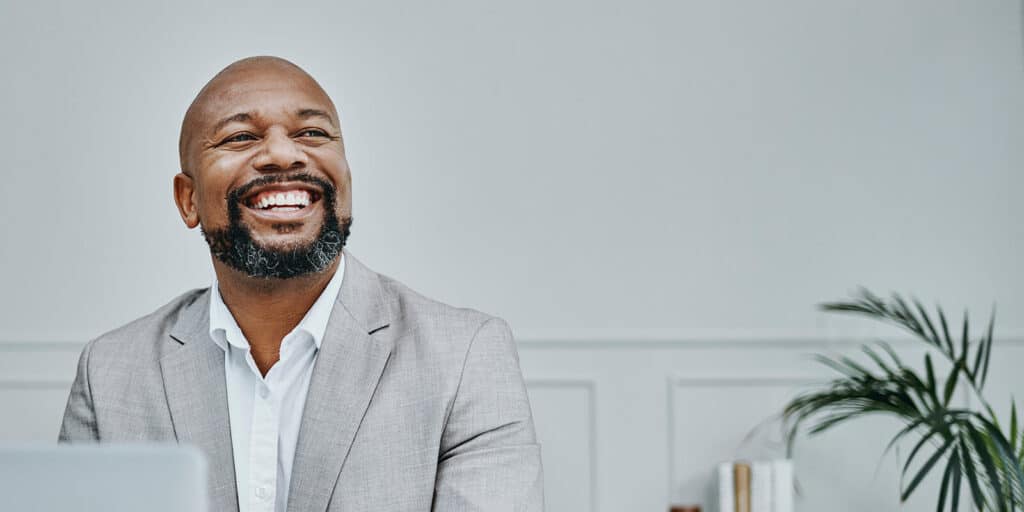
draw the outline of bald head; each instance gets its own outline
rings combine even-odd
[[[191,175],[194,169],[196,153],[213,143],[213,135],[222,124],[235,120],[252,120],[265,108],[275,108],[275,97],[284,93],[304,95],[310,104],[307,114],[327,116],[335,127],[339,127],[337,111],[331,99],[317,82],[301,68],[288,60],[271,56],[256,56],[242,59],[230,64],[211,79],[200,91],[187,110],[183,120],[179,140],[179,153],[181,168],[184,173]]]
[[[336,108],[319,84],[298,66],[276,57],[257,57],[240,60],[223,69],[204,86],[190,106],[183,120],[179,145],[182,172],[174,176],[174,199],[187,228],[201,227],[210,247],[219,280],[239,279],[253,285],[255,281],[319,273],[336,262],[351,223],[351,175],[345,155]]]

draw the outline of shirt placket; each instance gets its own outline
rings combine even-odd
[[[250,510],[254,512],[271,512],[275,511],[279,429],[278,410],[275,398],[266,382],[259,382],[256,386],[254,401],[252,426],[250,445]]]

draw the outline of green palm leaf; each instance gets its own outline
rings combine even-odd
[[[947,317],[941,308],[935,308],[935,321],[919,300],[908,301],[896,294],[886,300],[862,288],[851,301],[825,303],[820,307],[826,311],[862,315],[896,325],[912,333],[930,348],[924,357],[923,374],[906,365],[891,346],[883,341],[861,347],[862,356],[869,360],[866,365],[846,355],[832,358],[818,355],[813,358],[839,375],[820,390],[801,394],[787,404],[782,414],[788,426],[787,452],[791,454],[800,431],[816,436],[836,426],[863,416],[882,414],[899,418],[904,425],[888,443],[883,453],[888,453],[896,443],[914,433],[919,435],[902,468],[902,476],[912,475],[901,491],[901,500],[908,499],[941,461],[945,460],[936,510],[958,510],[964,479],[972,502],[980,510],[1013,511],[1024,505],[1024,433],[1020,429],[1016,404],[1012,403],[1008,434],[1004,434],[994,410],[981,393],[987,378],[994,339],[994,309],[983,336],[976,341],[971,341],[968,314],[964,313],[958,340],[954,340]],[[959,389],[979,405],[975,408],[950,407]],[[941,385],[937,376],[933,354],[950,362],[950,369]],[[913,463],[926,455],[925,462],[912,471]]]

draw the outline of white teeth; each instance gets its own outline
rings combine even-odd
[[[253,205],[259,209],[266,209],[273,206],[292,206],[303,207],[308,206],[311,202],[311,196],[309,192],[304,190],[297,191],[270,193],[264,195]]]

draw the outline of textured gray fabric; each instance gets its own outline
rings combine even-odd
[[[469,309],[456,308],[427,299],[394,280],[370,271],[346,251],[346,273],[314,369],[300,429],[288,505],[289,511],[543,511],[542,467],[531,414],[511,330],[503,320]],[[209,289],[190,291],[153,313],[90,341],[83,350],[60,432],[61,442],[171,440],[197,445],[209,458],[212,511],[238,510],[222,354],[208,335]]]

